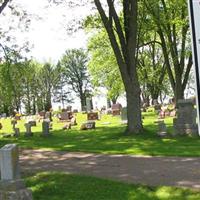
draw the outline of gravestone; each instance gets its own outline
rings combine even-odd
[[[78,113],[78,109],[74,109],[73,112],[74,113]]]
[[[167,136],[167,128],[165,122],[164,124],[164,120],[158,120],[154,122],[157,124],[158,124],[158,130],[157,135],[161,137],[163,137]]]
[[[120,116],[121,112],[120,110],[116,109],[114,110],[112,110],[112,115],[115,116]]]
[[[33,134],[31,130],[31,126],[32,128],[31,124],[27,123],[24,124],[24,125],[26,129],[25,136],[28,137],[33,136]]]
[[[91,98],[86,98],[86,110],[87,112],[91,112],[92,108],[91,102]]]
[[[11,180],[20,178],[18,155],[18,149],[16,144],[8,144],[1,148],[0,152],[1,176],[1,180]]]
[[[50,121],[48,120],[44,120],[42,123],[42,136],[46,136],[45,137],[50,135],[49,128],[50,130]]]
[[[70,106],[67,106],[66,110],[69,112],[72,112],[72,106],[68,105]]]
[[[177,115],[175,119],[174,117],[173,123],[176,135],[197,135],[198,133],[198,127],[196,121],[196,119],[197,113],[192,100],[178,100],[177,105]]]
[[[8,144],[6,145],[0,149],[0,161],[1,171],[0,192],[0,200],[32,200],[32,194],[30,190],[26,189],[25,185],[22,179],[20,179],[19,159],[18,148],[16,144]]]
[[[18,128],[14,128],[14,132],[13,136],[15,137],[19,137],[20,135],[20,129]]]
[[[95,129],[95,121],[88,121],[84,123],[82,123],[80,130],[86,130],[91,129]]]
[[[121,119],[123,123],[127,123],[127,107],[123,107],[121,111]]]
[[[67,130],[66,129],[68,130],[71,129],[71,123],[70,122],[66,123],[63,127],[63,130]]]
[[[71,117],[72,119],[73,113],[71,112],[63,111],[65,112],[61,112],[59,116],[59,120],[62,121],[70,121]]]
[[[87,113],[87,119],[88,121],[97,120],[99,119],[98,112],[89,112],[91,113]]]
[[[53,121],[52,118],[52,113],[49,111],[48,110],[45,114],[44,120],[45,119],[50,119],[48,120]]]
[[[30,127],[35,126],[33,127],[37,126],[37,124],[35,120],[29,120],[28,123],[32,126]]]

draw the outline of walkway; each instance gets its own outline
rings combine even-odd
[[[71,173],[79,174],[90,175],[103,178],[107,178],[117,180],[133,183],[145,184],[153,186],[161,185],[182,186],[187,187],[200,188],[200,158],[169,157],[143,157],[124,155],[109,155],[86,153],[80,153],[62,152],[39,150],[23,150],[20,154],[20,159],[21,167],[23,172],[31,171],[61,171]]]

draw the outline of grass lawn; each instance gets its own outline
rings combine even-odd
[[[81,122],[86,121],[86,115],[82,114],[78,114],[77,119],[79,125],[69,130],[62,130],[63,123],[59,123],[55,119],[52,134],[49,138],[44,138],[40,136],[41,130],[41,123],[36,126],[38,127],[33,127],[34,136],[30,138],[25,138],[23,132],[25,131],[23,119],[18,125],[20,127],[21,135],[19,138],[0,138],[0,146],[9,143],[18,143],[21,148],[40,148],[56,150],[73,151],[93,152],[98,153],[121,154],[153,155],[172,156],[200,156],[200,138],[198,137],[193,138],[189,137],[179,137],[159,138],[156,134],[156,126],[154,123],[156,116],[151,112],[148,113],[144,113],[144,127],[145,129],[143,134],[130,136],[124,136],[123,133],[125,129],[125,126],[121,124],[120,118],[104,115],[100,121],[98,121],[95,130],[81,131],[79,130]],[[3,127],[0,134],[12,132],[12,128],[10,123],[10,119],[1,120]],[[165,121],[168,127],[169,132],[172,133],[172,118],[167,118]]]
[[[170,187],[153,187],[137,185],[123,183],[102,179],[92,177],[75,175],[71,175],[64,173],[40,173],[38,174],[30,175],[25,178],[26,184],[32,191],[34,199],[41,200],[99,200],[200,200],[200,192],[192,190],[180,188]]]

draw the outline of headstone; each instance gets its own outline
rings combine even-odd
[[[28,123],[32,126],[37,126],[37,124],[35,120],[29,120]]]
[[[91,98],[86,98],[86,108],[87,112],[91,112],[92,108],[91,103]]]
[[[71,123],[69,122],[67,123],[63,126],[63,130],[65,130],[68,129],[66,130],[71,129]]]
[[[97,120],[99,119],[98,112],[89,112],[91,113],[87,113],[87,119],[88,121]]]
[[[44,120],[42,123],[42,136],[49,136],[50,134],[49,130],[50,126],[50,121],[48,120]]]
[[[67,106],[66,110],[69,112],[72,112],[72,106],[68,105],[70,106]]]
[[[121,111],[121,118],[122,122],[127,122],[127,107],[123,107]]]
[[[32,193],[30,190],[26,189],[25,185],[22,179],[20,179],[19,159],[18,148],[16,144],[8,144],[6,145],[0,149],[0,158],[1,162],[0,163],[1,167],[1,171],[0,192],[0,200],[32,200]]]
[[[122,109],[122,105],[119,103],[114,104],[112,106],[112,110],[121,110]]]
[[[31,124],[27,123],[24,124],[24,125],[26,129],[25,136],[28,137],[33,136],[33,134],[31,130]]]
[[[193,101],[188,99],[189,100],[178,100],[177,105],[177,115],[175,119],[174,117],[173,126],[174,124],[175,134],[178,135],[197,135],[198,133],[198,127],[196,121],[197,113],[195,108],[194,107]]]
[[[71,119],[70,123],[72,126],[76,126],[77,124],[76,117],[74,115]]]
[[[52,121],[52,113],[49,111],[45,113],[45,117],[43,118],[48,119],[51,121]]]
[[[88,121],[84,123],[82,123],[80,130],[86,130],[91,129],[95,129],[95,121]]]
[[[62,121],[68,121],[69,120],[70,122],[71,117],[72,119],[73,113],[71,112],[64,111],[66,112],[61,112],[59,116],[59,119]]]
[[[112,110],[112,115],[115,116],[120,116],[121,113],[120,110],[116,109],[114,110]]]
[[[6,145],[0,149],[0,154],[1,176],[1,180],[12,180],[19,179],[20,177],[19,164],[18,149],[16,144],[8,144]]]
[[[78,113],[78,109],[74,109],[73,112],[74,113]]]
[[[167,128],[165,122],[164,124],[164,120],[158,120],[154,122],[158,124],[158,130],[157,135],[161,137],[163,137],[167,136]]]
[[[18,128],[14,128],[14,135],[12,136],[17,137],[21,136],[20,135],[20,129]]]

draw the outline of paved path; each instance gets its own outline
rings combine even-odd
[[[196,188],[200,188],[200,158],[168,157],[143,157],[124,155],[107,155],[87,153],[80,153],[62,152],[38,150],[24,150],[21,152],[20,159],[21,167],[23,172],[32,171],[60,171],[79,174],[89,175],[117,180],[134,183],[138,183],[150,185],[166,185],[190,187]]]

